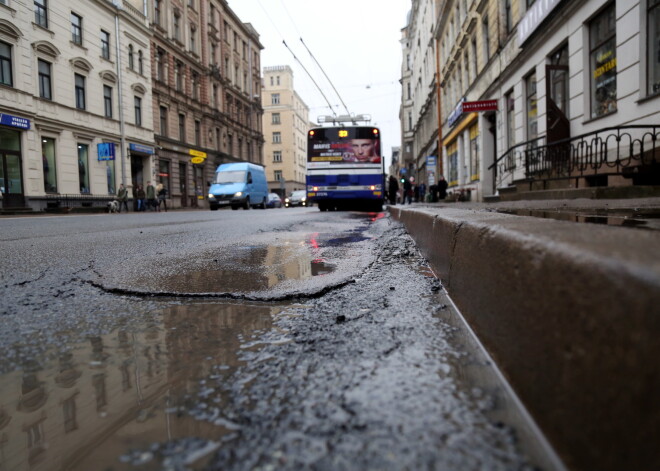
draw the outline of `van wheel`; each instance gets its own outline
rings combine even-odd
[[[235,205],[232,205],[231,208],[233,210],[238,210],[239,207]]]
[[[243,208],[244,210],[248,210],[250,209],[250,205],[249,198],[247,198],[245,204],[244,202]]]
[[[260,206],[260,209],[266,209],[267,205],[266,207],[267,202],[266,198],[263,198],[262,202]]]

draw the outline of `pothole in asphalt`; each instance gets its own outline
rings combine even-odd
[[[104,469],[124,470],[145,469],[185,469],[163,466],[164,460],[175,458],[193,461],[203,465],[224,438],[232,435],[241,427],[220,414],[226,398],[220,387],[244,362],[240,356],[247,343],[254,350],[263,345],[262,334],[273,329],[273,318],[287,307],[259,304],[194,302],[166,306],[144,319],[141,325],[117,330],[66,345],[69,351],[49,355],[52,361],[30,360],[20,369],[0,376],[0,447],[7,469],[22,469],[28,464],[66,463],[62,467],[73,470]],[[209,405],[200,403],[196,396],[209,397]],[[173,449],[162,448],[159,443],[173,444]],[[67,442],[66,447],[52,445]]]
[[[335,270],[335,265],[313,255],[307,247],[300,244],[290,244],[288,245],[263,245],[234,247],[231,253],[226,253],[216,258],[177,261],[174,267],[159,270],[158,276],[154,277],[153,274],[137,276],[131,283],[134,287],[168,292],[199,293],[253,292],[269,290],[286,281],[295,280],[305,280],[318,276],[328,275]]]

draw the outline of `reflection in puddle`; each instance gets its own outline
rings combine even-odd
[[[148,289],[179,293],[214,293],[262,291],[270,289],[287,280],[304,280],[316,276],[327,274],[334,270],[334,265],[325,263],[313,258],[311,254],[299,245],[271,245],[267,246],[245,246],[237,248],[223,259],[216,258],[208,260],[192,261],[198,265],[184,270],[172,270],[176,273],[166,273],[134,280],[133,285]]]
[[[660,230],[660,212],[656,209],[643,210],[641,209],[623,209],[618,209],[568,210],[534,210],[530,209],[500,210],[498,212],[515,215],[558,220],[573,222],[648,229]]]
[[[176,443],[181,456],[186,456],[186,446],[190,458],[208,459],[222,437],[232,431],[231,424],[194,420],[189,413],[191,398],[200,388],[202,378],[228,376],[240,365],[237,354],[242,342],[249,340],[258,332],[272,328],[272,318],[281,308],[253,305],[214,303],[195,303],[168,307],[140,332],[116,331],[103,336],[93,337],[61,354],[54,364],[44,367],[28,363],[23,370],[0,376],[0,469],[30,469],[36,467],[73,470],[106,469],[136,469],[128,463],[119,462],[119,457],[123,455],[125,461],[147,463],[139,470],[163,468],[157,458],[165,453],[150,447],[155,443]],[[153,450],[136,457],[131,455],[130,449]],[[221,406],[222,396],[215,401]]]

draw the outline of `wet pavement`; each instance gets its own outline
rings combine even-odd
[[[40,235],[38,223],[4,224],[0,244],[8,256],[2,271],[0,319],[0,469],[110,469],[114,470],[205,469],[561,469],[560,464],[465,325],[440,284],[401,226],[383,214],[320,213],[312,209],[259,212],[271,219],[256,222],[241,212],[175,215],[168,223],[151,214],[148,219],[104,217],[51,221],[48,237]]]

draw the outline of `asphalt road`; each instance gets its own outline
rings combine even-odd
[[[51,469],[422,469],[465,470],[562,469],[466,328],[456,310],[403,228],[383,213],[319,212],[315,207],[271,210],[153,213],[0,219],[0,251],[3,255],[0,292],[0,468],[29,469],[40,463]]]

